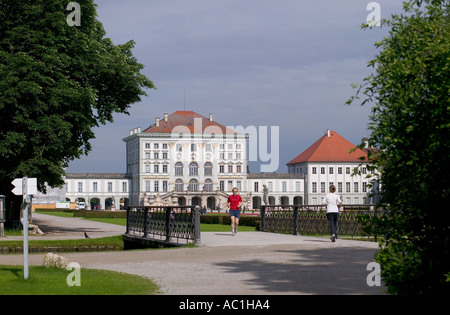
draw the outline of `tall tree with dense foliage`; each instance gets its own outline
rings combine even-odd
[[[448,294],[450,290],[450,86],[450,3],[443,0],[412,0],[404,3],[404,13],[392,16],[387,20],[382,21],[382,27],[389,27],[389,35],[375,46],[381,50],[369,64],[375,70],[364,81],[355,97],[350,98],[348,104],[358,98],[363,98],[362,104],[373,104],[370,127],[371,132],[370,143],[382,149],[377,153],[375,165],[380,172],[382,202],[387,205],[385,216],[373,222],[382,239],[376,259],[380,264],[384,281],[392,294]]]
[[[94,138],[93,127],[113,121],[113,113],[126,113],[131,104],[141,101],[141,97],[146,95],[145,88],[154,88],[153,83],[140,72],[144,67],[132,56],[133,41],[115,46],[110,39],[106,38],[103,26],[97,19],[96,6],[92,0],[78,0],[75,7],[67,0],[0,0],[0,193],[5,194],[11,190],[11,179],[24,176],[36,177],[41,188],[45,182],[55,187],[63,184],[64,169],[70,161],[88,153],[91,149],[90,140]]]

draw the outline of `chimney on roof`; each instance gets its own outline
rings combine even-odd
[[[137,127],[137,133],[141,133],[141,127]]]
[[[213,114],[209,114],[209,121],[212,122],[213,122]]]
[[[159,117],[156,117],[156,127],[159,127],[160,123],[159,125],[160,120]]]
[[[129,130],[129,134],[130,136],[133,135],[133,130]]]
[[[165,113],[164,116],[164,121],[167,122],[168,122],[168,113]]]
[[[330,129],[327,129],[327,137],[330,138],[331,133]]]

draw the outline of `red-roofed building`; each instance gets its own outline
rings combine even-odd
[[[155,134],[166,133],[185,133],[198,134],[203,133],[226,134],[239,134],[231,129],[214,121],[211,113],[208,118],[203,116],[192,111],[177,111],[170,115],[164,114],[163,120],[158,117],[155,120],[155,124],[144,130],[143,133]]]
[[[150,204],[157,205],[164,205],[173,203],[176,198],[179,205],[198,205],[213,209],[220,205],[224,207],[228,195],[224,192],[231,192],[232,188],[237,186],[240,191],[244,186],[247,174],[247,157],[246,150],[247,136],[237,132],[213,120],[213,114],[206,117],[192,111],[176,111],[170,115],[164,114],[163,118],[156,117],[154,124],[145,129],[137,128],[130,130],[129,136],[123,139],[127,147],[127,173],[131,178],[131,189],[130,198],[132,204],[139,204],[143,199]]]
[[[358,148],[335,131],[327,130],[324,135],[303,152],[288,163],[288,174],[276,173],[248,173],[247,166],[249,153],[247,149],[248,132],[251,128],[237,128],[238,132],[214,121],[211,113],[208,118],[191,111],[178,111],[170,115],[164,114],[162,119],[156,118],[153,124],[146,129],[134,128],[124,140],[126,144],[126,174],[68,174],[67,179],[67,187],[66,198],[73,202],[85,201],[88,207],[117,208],[121,206],[142,204],[153,205],[198,205],[212,209],[223,208],[233,187],[237,187],[244,200],[245,207],[251,209],[259,209],[264,201],[264,190],[268,193],[267,200],[270,204],[293,205],[320,204],[330,185],[335,185],[345,204],[366,204],[375,201],[369,196],[371,179],[366,177],[370,172],[364,165],[360,168],[361,175],[352,176],[355,167],[359,166],[367,156],[365,151]]]
[[[310,162],[352,162],[359,163],[367,159],[367,153],[358,148],[335,131],[327,130],[324,135],[306,150],[291,161],[287,163],[288,167],[291,165],[295,165]]]
[[[329,186],[336,185],[336,192],[342,197],[344,204],[366,204],[374,201],[369,198],[371,179],[366,177],[369,172],[364,164],[367,163],[367,153],[360,149],[340,135],[335,131],[327,130],[322,137],[294,159],[287,163],[289,173],[305,174],[305,203],[310,204],[320,204],[324,195],[329,192]],[[361,165],[361,175],[352,175],[355,168]]]

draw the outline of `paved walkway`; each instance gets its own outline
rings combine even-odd
[[[28,240],[52,240],[75,239],[81,239],[85,237],[84,232],[91,238],[100,238],[124,234],[126,229],[124,226],[117,225],[86,220],[82,218],[67,218],[37,213],[33,213],[32,216],[34,224],[38,225],[41,230],[48,234],[44,236],[30,236]],[[22,240],[24,236],[8,236],[6,240]]]
[[[202,232],[202,246],[197,248],[182,248],[174,249],[62,254],[71,261],[80,263],[82,267],[104,269],[130,273],[151,278],[160,285],[164,294],[197,295],[206,295],[215,294],[219,295],[300,294],[382,294],[383,287],[368,287],[366,280],[370,272],[366,270],[367,264],[373,261],[378,246],[376,243],[338,239],[334,244],[327,237],[319,238],[258,232],[240,232],[235,236],[222,232]],[[96,237],[105,234],[124,233],[124,227],[117,227],[110,224],[103,224],[80,219],[59,218],[40,214],[33,218],[49,235],[39,238],[84,236],[84,232]],[[23,264],[22,255],[0,255],[0,264]],[[41,265],[43,261],[43,255],[30,255],[30,264]],[[63,235],[66,230],[67,236]]]

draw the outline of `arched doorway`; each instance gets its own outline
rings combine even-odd
[[[186,206],[186,198],[184,197],[178,197],[178,205],[181,206]]]
[[[271,196],[269,196],[269,205],[275,205],[275,197]]]
[[[303,205],[303,198],[300,196],[295,196],[293,202],[294,200],[294,205]]]
[[[99,198],[90,198],[91,211],[92,210],[99,210],[101,209],[101,205],[100,200]]]
[[[201,206],[199,207],[203,206],[201,204],[201,198],[197,197],[193,197],[191,200],[191,205],[194,206]]]
[[[289,197],[283,196],[280,198],[281,206],[284,208],[288,206],[289,204]]]
[[[111,210],[111,207],[113,202],[112,198],[107,198],[105,201],[105,210]]]
[[[216,201],[214,197],[208,197],[207,200],[207,208],[212,210],[216,209]]]
[[[261,207],[261,197],[257,196],[256,196],[252,198],[253,202],[253,209],[260,209]]]
[[[120,201],[120,210],[124,210],[127,209],[127,208],[129,204],[129,198],[121,198]]]

